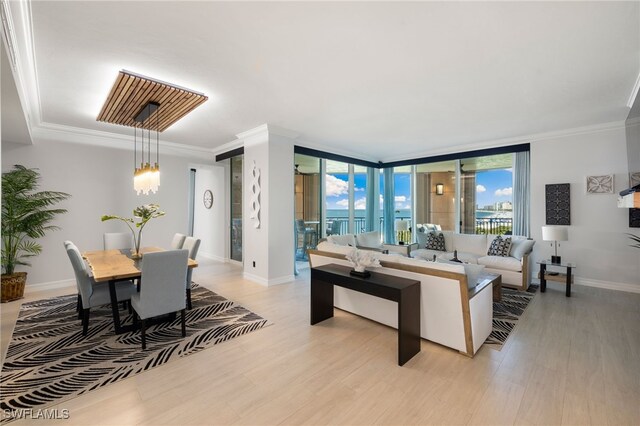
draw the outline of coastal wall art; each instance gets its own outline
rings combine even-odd
[[[546,225],[570,225],[570,183],[564,183],[562,184],[549,184],[545,185],[546,215]]]
[[[630,208],[629,211],[629,227],[634,228],[640,228],[640,208]]]
[[[612,194],[614,191],[614,174],[609,175],[593,176],[587,176],[586,181],[586,187],[587,193],[594,194]]]

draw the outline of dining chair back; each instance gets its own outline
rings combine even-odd
[[[186,237],[183,245],[183,249],[187,249],[189,252],[189,258],[196,260],[197,255],[201,241],[202,240],[192,237]],[[187,306],[190,311],[192,308],[191,295],[191,291],[192,275],[193,269],[188,267],[187,273],[186,284],[186,288]]]
[[[146,350],[146,320],[153,317],[181,311],[182,336],[186,336],[185,319],[185,296],[183,284],[186,280],[188,260],[188,250],[182,250],[171,250],[162,252],[146,253],[142,259],[140,293],[132,295],[131,302],[136,315],[141,321],[141,328],[142,348]]]
[[[121,249],[129,249],[134,247],[133,237],[131,233],[104,233],[104,250]]]
[[[173,238],[171,243],[171,247],[169,247],[173,250],[175,250],[183,248],[183,245],[186,237],[185,235],[180,233],[176,233]]]
[[[87,335],[90,310],[93,307],[103,305],[110,303],[110,295],[108,287],[106,283],[96,283],[90,273],[89,269],[84,261],[80,252],[76,246],[71,241],[65,241],[64,245],[74,271],[78,293],[78,300],[77,307],[79,314],[79,318],[82,319],[83,331],[83,335]],[[121,281],[115,284],[116,296],[118,302],[124,302],[130,299],[132,294],[136,292],[136,286],[130,281]]]

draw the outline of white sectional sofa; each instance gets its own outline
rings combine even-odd
[[[410,256],[418,259],[433,260],[434,254],[437,259],[444,260],[450,260],[456,251],[459,260],[466,263],[484,265],[487,272],[502,275],[502,284],[522,290],[526,290],[531,282],[531,269],[529,256],[535,241],[522,236],[509,236],[512,240],[510,255],[505,257],[487,255],[491,243],[496,235],[457,234],[452,231],[431,231],[443,233],[445,241],[445,251],[425,250],[426,233],[417,233],[419,249],[411,252]]]
[[[374,269],[378,272],[419,280],[421,284],[421,337],[439,344],[455,349],[468,356],[472,357],[479,349],[491,332],[493,311],[492,286],[489,280],[468,275],[465,271],[465,265],[437,263],[390,254],[378,254],[382,267]],[[335,286],[334,291],[334,306],[392,327],[397,328],[398,315],[396,303],[358,292]],[[320,266],[331,263],[350,266],[344,255],[354,248],[323,241],[319,244],[317,250],[308,250],[311,267]],[[471,270],[478,265],[467,265]]]

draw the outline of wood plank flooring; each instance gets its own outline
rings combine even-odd
[[[273,325],[61,404],[55,408],[70,410],[70,419],[54,423],[77,424],[157,425],[162,424],[461,424],[485,425],[502,424],[590,424],[605,425],[640,424],[640,295],[575,285],[571,298],[565,298],[562,284],[548,283],[548,292],[537,294],[501,352],[483,347],[473,360],[438,345],[422,340],[422,352],[402,367],[397,366],[397,331],[336,309],[335,317],[313,327],[309,326],[309,271],[304,269],[295,282],[269,288],[244,280],[238,266],[204,261],[194,272],[194,281],[240,304],[272,321]],[[1,348],[3,360],[21,302],[1,305]],[[74,292],[74,286],[64,289],[28,293],[27,301]],[[43,420],[20,421],[13,424],[45,424]]]

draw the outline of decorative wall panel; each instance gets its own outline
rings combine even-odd
[[[564,183],[562,184],[547,184],[545,187],[546,211],[546,225],[570,225],[570,183]]]

